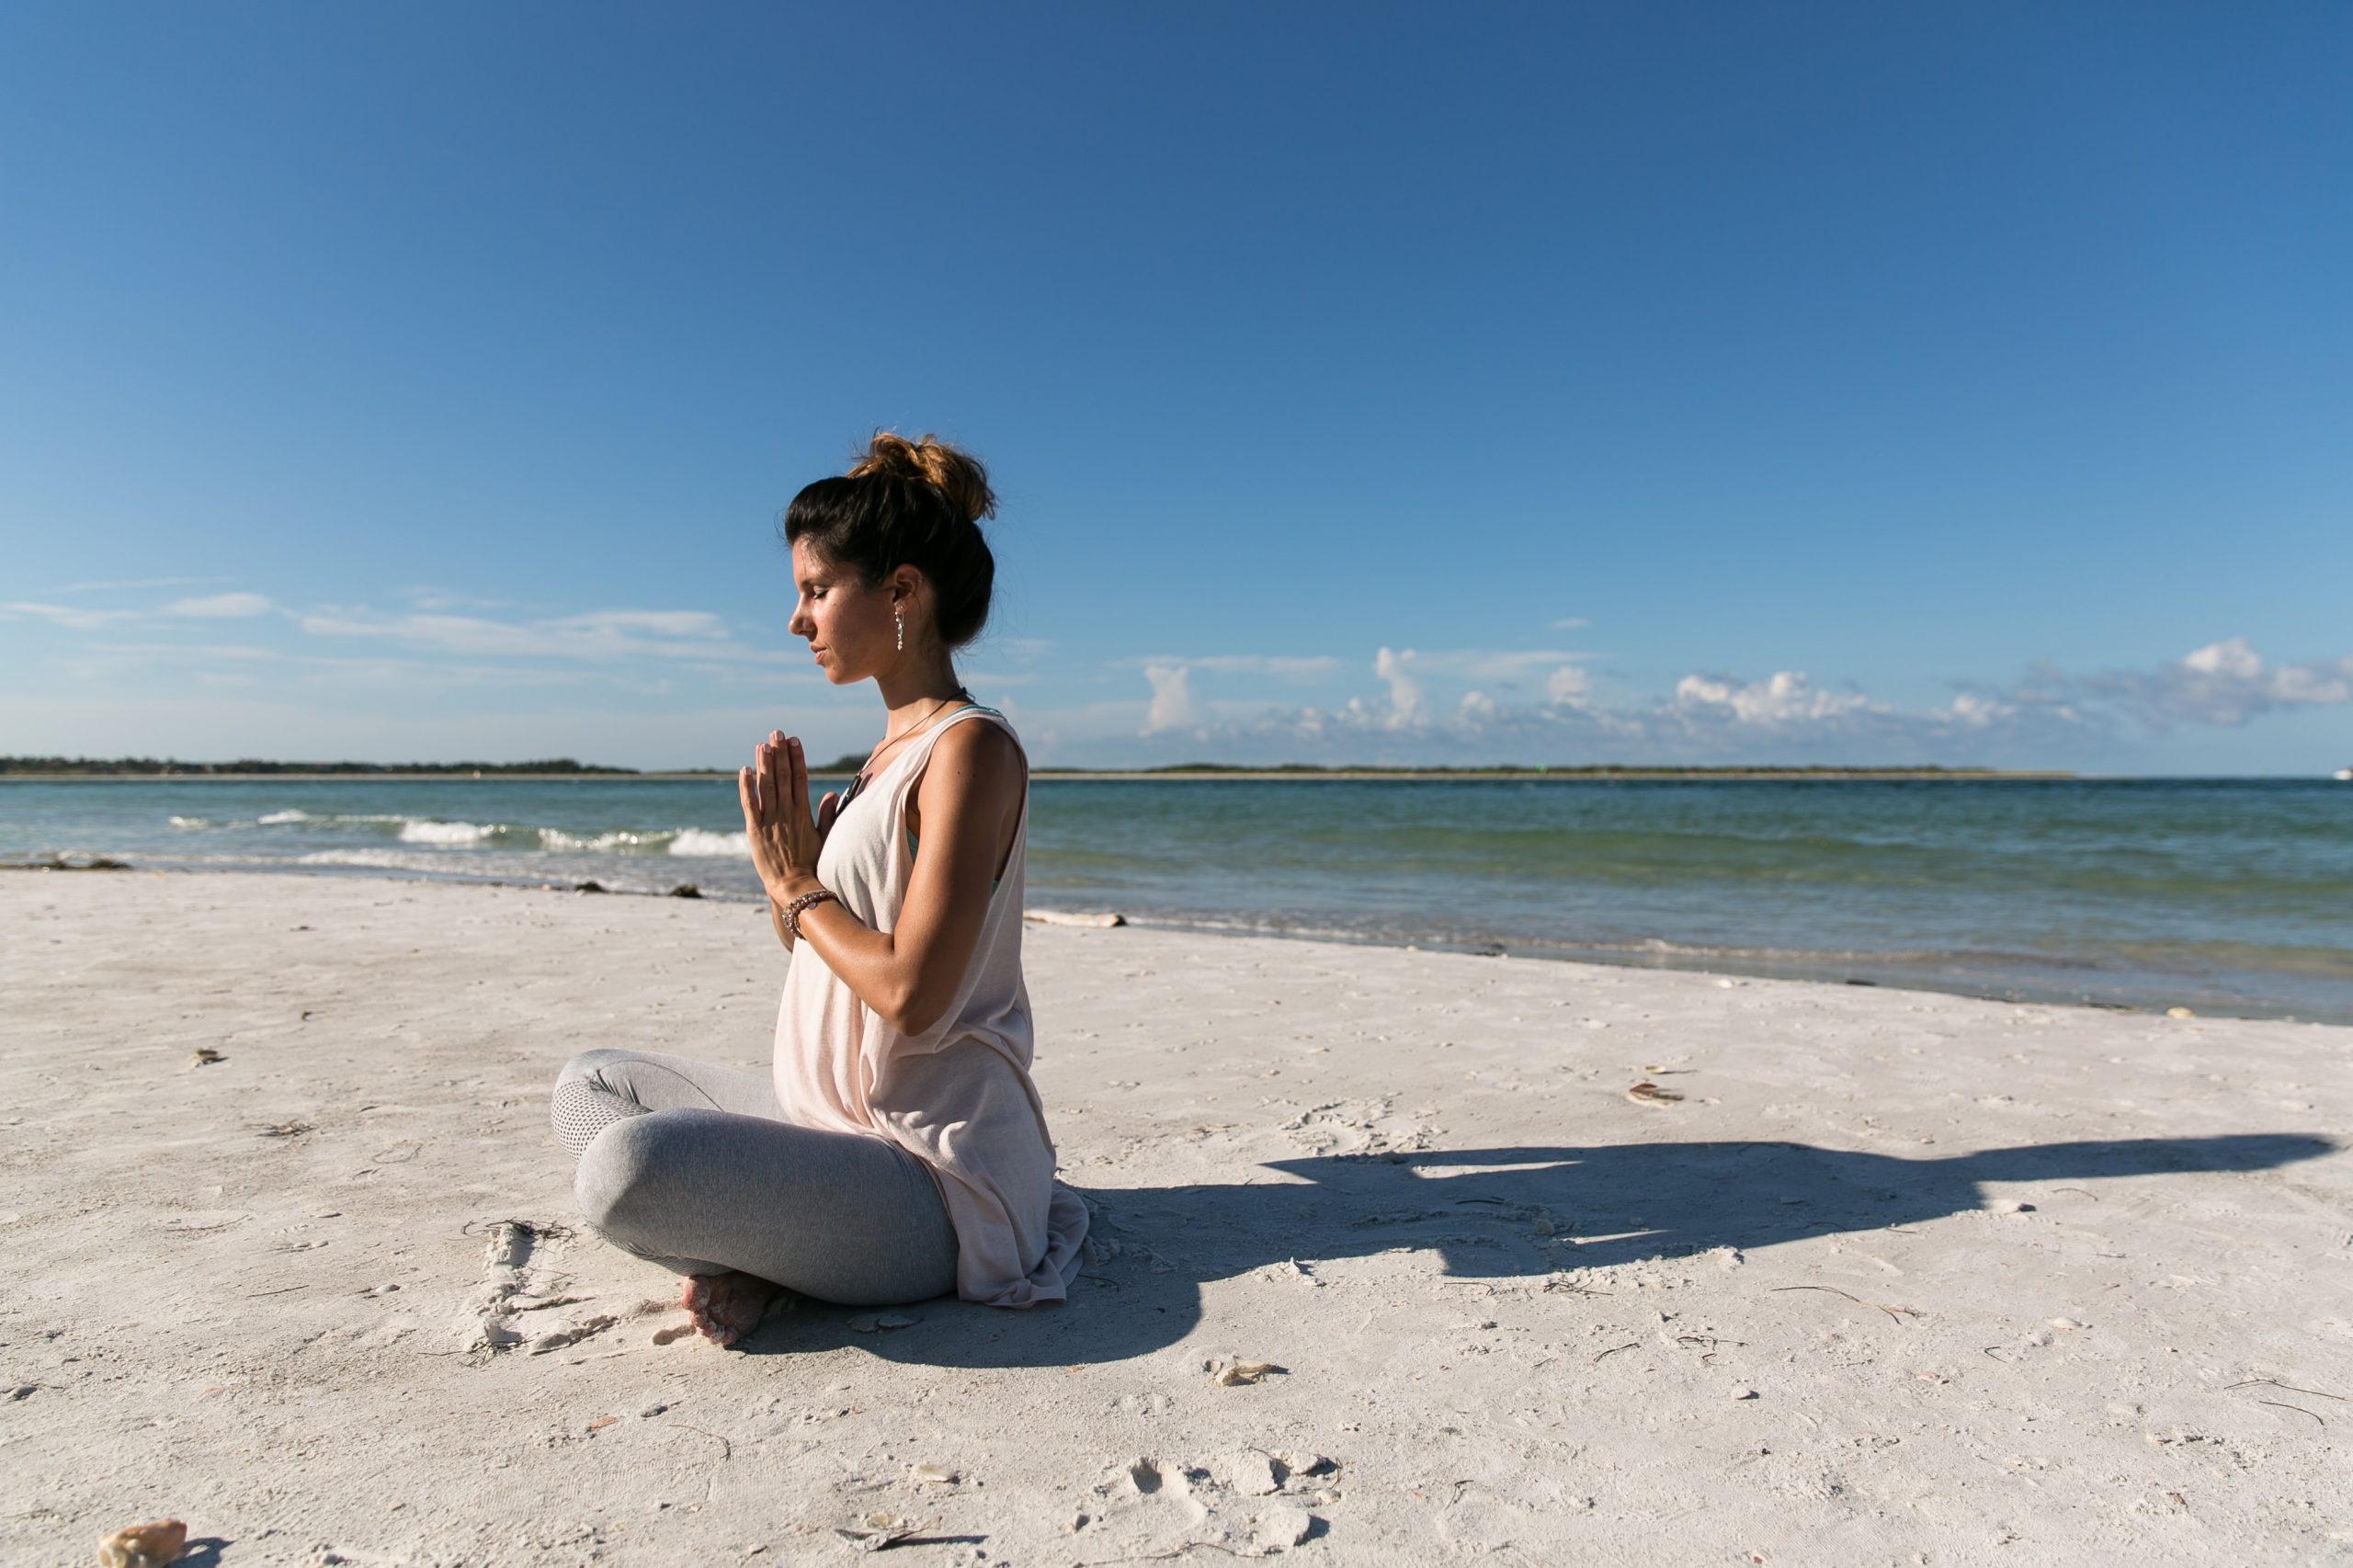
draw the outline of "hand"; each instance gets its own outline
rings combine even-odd
[[[819,886],[814,870],[825,829],[830,828],[833,811],[825,811],[823,825],[813,820],[807,806],[807,767],[799,738],[774,732],[756,748],[754,765],[739,772],[739,794],[756,869],[771,899],[780,903]]]

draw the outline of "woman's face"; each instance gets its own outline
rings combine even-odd
[[[870,587],[854,568],[838,568],[820,557],[803,539],[791,546],[792,573],[798,598],[787,630],[809,641],[813,657],[832,685],[846,685],[881,675],[899,655],[890,583]]]

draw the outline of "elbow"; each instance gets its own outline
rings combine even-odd
[[[949,997],[930,995],[919,988],[909,988],[885,999],[887,1005],[876,1007],[875,1011],[887,1025],[901,1035],[912,1038],[922,1036],[937,1026],[945,1017]]]

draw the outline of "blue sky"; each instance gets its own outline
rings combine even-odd
[[[561,755],[634,766],[733,764],[772,724],[831,756],[878,733],[871,690],[831,691],[790,637],[780,506],[880,426],[967,442],[1001,480],[999,616],[966,666],[1045,761],[1972,761],[2111,771],[2309,772],[2353,763],[2353,187],[2352,13],[2335,6],[91,6],[21,2],[0,10],[0,751],[443,759]]]

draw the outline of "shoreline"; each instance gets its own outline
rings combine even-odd
[[[1308,1562],[2142,1561],[2229,1565],[2333,1560],[2353,1546],[2353,1488],[2329,1397],[2353,1390],[2341,1257],[2353,1216],[2351,1028],[2097,1013],[1881,990],[1122,928],[1035,927],[1024,940],[1039,1027],[1036,1076],[1066,1181],[1094,1214],[1086,1267],[1064,1306],[1010,1313],[940,1298],[888,1311],[799,1301],[731,1352],[672,1337],[676,1278],[585,1232],[545,1119],[556,1067],[590,1046],[673,1051],[756,1070],[767,1058],[783,961],[771,935],[732,908],[419,881],[131,875],[0,878],[17,961],[0,973],[0,1072],[19,1185],[0,1219],[18,1268],[0,1312],[13,1439],[0,1557],[63,1562],[128,1522],[169,1515],[231,1562],[838,1562],[854,1538],[913,1531],[940,1562],[1058,1564],[1294,1553]]]
[[[1045,767],[1031,770],[1031,782],[1075,781],[1269,782],[1392,781],[1413,782],[2096,782],[2135,781],[2126,776],[2086,775],[2066,770],[1842,769],[1701,768],[1688,770],[1599,767],[1416,769],[1335,768],[1308,771],[1290,769],[1067,769]],[[0,773],[0,783],[155,783],[390,782],[411,783],[684,782],[732,780],[732,769],[626,773],[275,772],[262,773]],[[853,778],[853,769],[817,768],[808,771],[811,778]]]
[[[1393,952],[1434,952],[1497,960],[1590,966],[1640,972],[1680,973],[1919,993],[2002,1004],[2056,1006],[2114,1014],[2353,1026],[2353,1017],[2313,1018],[2283,1003],[2209,997],[2186,975],[2174,995],[2192,997],[2198,1006],[2155,995],[2141,1000],[2104,997],[2027,974],[1938,977],[1920,968],[1946,956],[1799,950],[1771,953],[1698,948],[1658,937],[1639,946],[1430,935],[1409,937],[1358,933],[1337,927],[1251,923],[1237,915],[1175,915],[1145,909],[1082,909],[1032,902],[1024,915],[1116,915],[1134,927],[1226,939],[1253,938],[1335,945]],[[191,877],[293,877],[509,889],[581,896],[694,901],[749,908],[758,903],[757,895],[703,886],[681,874],[670,889],[637,889],[493,874],[309,864],[210,868],[98,856],[91,866],[63,862],[0,862],[0,872],[130,872]],[[2009,955],[2014,962],[2032,963],[2032,955]]]

